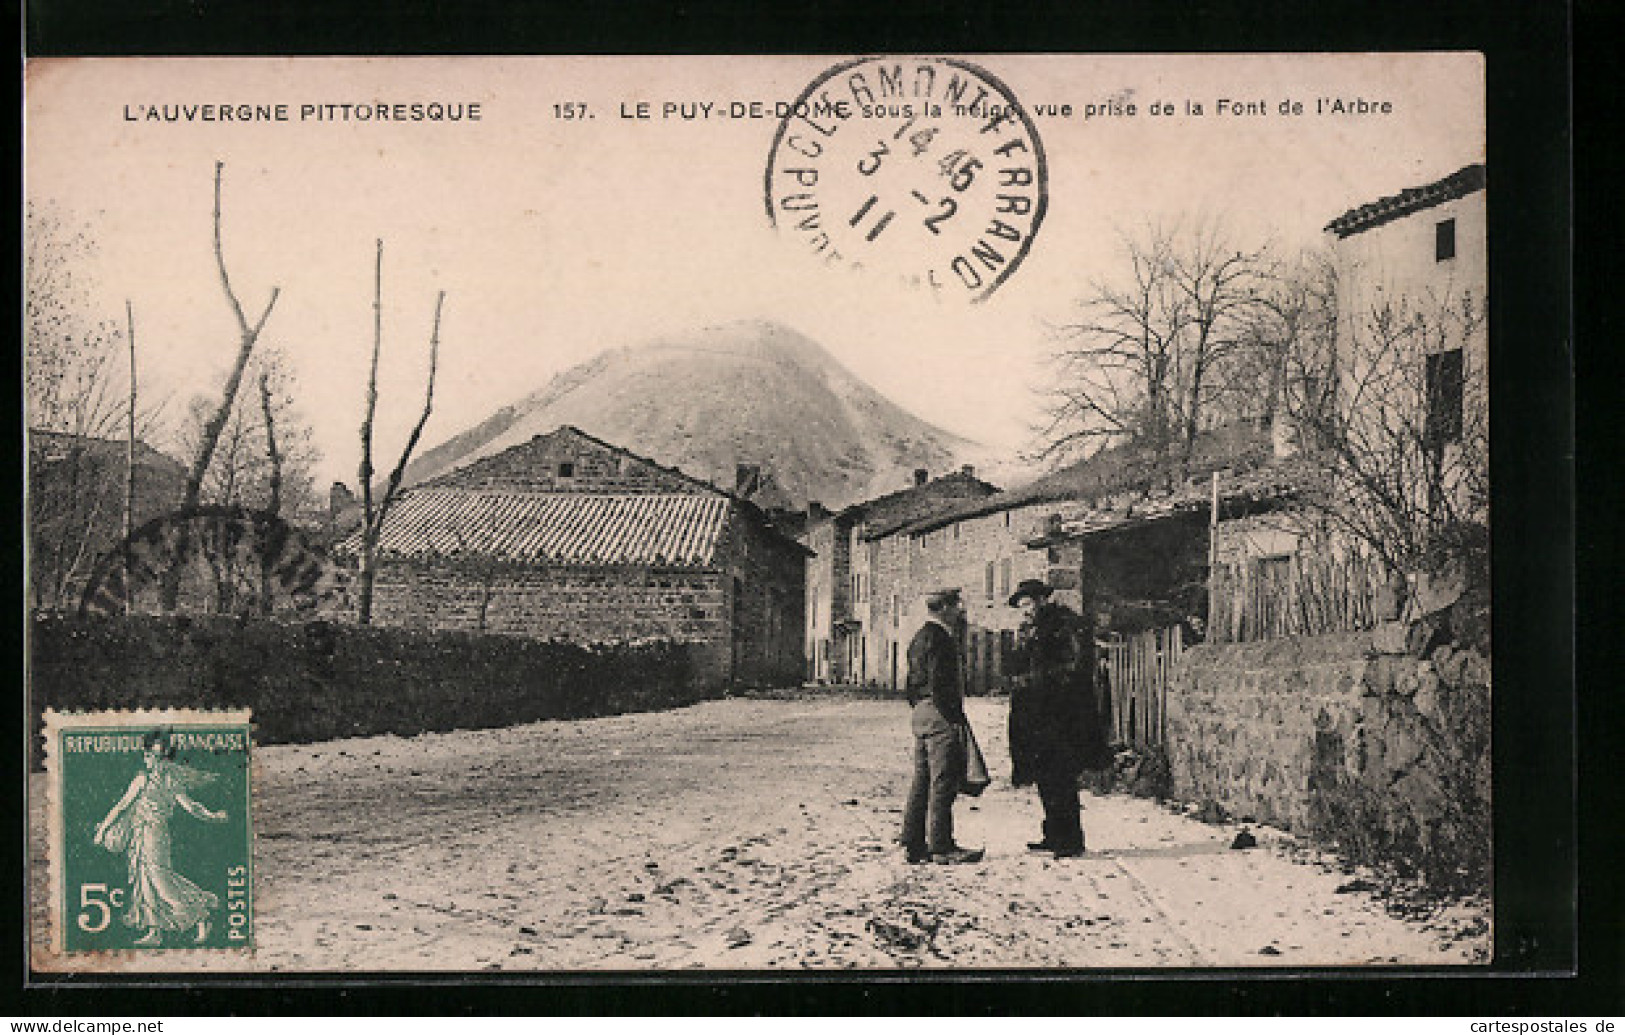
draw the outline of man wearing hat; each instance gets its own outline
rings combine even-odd
[[[907,651],[908,671],[905,687],[911,710],[911,727],[915,742],[913,779],[905,806],[901,839],[911,863],[935,862],[941,864],[973,863],[982,860],[983,851],[962,848],[954,843],[952,807],[965,774],[967,725],[960,682],[960,660],[956,631],[964,615],[958,589],[944,589],[927,596],[928,619],[912,640]]]
[[[1024,612],[1014,659],[1009,716],[1009,741],[1015,787],[1036,783],[1044,812],[1042,839],[1028,844],[1030,850],[1051,852],[1058,858],[1079,857],[1085,850],[1077,783],[1082,770],[1101,766],[1106,755],[1106,723],[1093,697],[1093,665],[1085,663],[1092,640],[1079,616],[1067,607],[1049,600],[1053,590],[1040,579],[1023,579],[1008,602]]]

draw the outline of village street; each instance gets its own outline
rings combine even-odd
[[[1256,849],[1231,849],[1237,826],[1207,825],[1146,800],[1085,795],[1089,855],[1064,862],[1023,851],[1039,828],[1036,794],[1009,787],[1002,701],[972,699],[968,711],[997,778],[985,796],[958,805],[960,842],[989,848],[982,864],[909,867],[892,841],[908,774],[907,708],[899,701],[806,694],[791,700],[720,700],[670,712],[401,738],[383,737],[260,749],[257,802],[258,950],[254,957],[144,958],[132,967],[275,970],[629,970],[695,968],[1086,968],[1471,963],[1487,958],[1489,936],[1482,908],[1458,905],[1430,916],[1396,917],[1357,877],[1316,862],[1290,840],[1265,828]],[[44,814],[35,795],[35,855],[40,862]],[[35,916],[43,910],[44,886],[36,882]]]

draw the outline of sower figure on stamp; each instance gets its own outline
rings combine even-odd
[[[911,707],[911,727],[914,739],[914,773],[904,813],[902,839],[910,863],[930,861],[942,864],[973,863],[982,860],[984,850],[963,848],[954,843],[952,808],[966,771],[967,727],[960,682],[960,659],[956,630],[964,615],[958,589],[936,591],[927,598],[928,620],[911,641],[908,650],[907,697]]]
[[[1092,638],[1081,618],[1069,608],[1049,601],[1052,589],[1039,579],[1023,580],[1008,602],[1024,611],[1013,668],[1009,716],[1009,743],[1013,766],[1012,783],[1017,787],[1036,783],[1044,812],[1041,840],[1027,844],[1032,851],[1052,851],[1057,858],[1077,857],[1086,850],[1077,784],[1083,770],[1102,767],[1109,761],[1109,704],[1099,705],[1093,686]]]
[[[111,851],[127,855],[130,892],[125,924],[146,930],[134,943],[145,948],[160,944],[164,932],[178,932],[195,929],[194,942],[202,944],[210,931],[209,913],[219,907],[219,898],[182,875],[173,865],[170,821],[177,807],[205,822],[226,822],[227,812],[212,810],[192,799],[190,792],[214,780],[212,775],[174,762],[172,749],[166,752],[158,733],[144,737],[143,770],[138,772],[120,798],[97,826],[92,841]]]

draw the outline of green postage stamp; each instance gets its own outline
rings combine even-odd
[[[145,710],[68,713],[48,711],[45,716],[46,758],[49,786],[52,947],[61,954],[190,950],[251,950],[254,943],[254,888],[252,850],[251,725],[248,711]]]

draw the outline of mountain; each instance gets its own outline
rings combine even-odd
[[[407,470],[407,484],[417,483],[569,423],[605,440],[731,490],[737,464],[756,464],[798,506],[811,498],[835,509],[904,486],[918,467],[939,475],[982,453],[977,444],[924,422],[872,390],[814,341],[786,327],[762,320],[708,327],[688,335],[607,351],[553,378],[547,385],[423,454]]]

